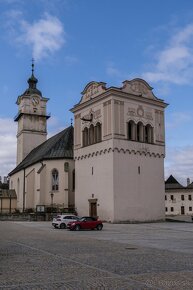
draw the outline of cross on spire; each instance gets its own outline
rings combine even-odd
[[[33,57],[32,60],[32,76],[34,72],[34,61],[35,61]]]

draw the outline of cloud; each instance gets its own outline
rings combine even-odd
[[[11,119],[4,118],[0,118],[0,125],[1,123],[0,130],[0,176],[7,176],[10,171],[16,166],[16,126],[15,122],[13,125],[13,120]]]
[[[186,181],[188,177],[192,182],[193,180],[193,146],[185,146],[183,147],[173,147],[167,148],[165,164],[165,177],[167,178],[171,174],[181,182],[186,185]]]
[[[165,47],[161,51],[155,52],[154,56],[155,60],[152,64],[152,70],[143,73],[143,77],[148,81],[153,82],[157,82],[161,81],[176,84],[190,84],[193,79],[193,24],[189,24],[184,28],[174,33],[176,34],[172,36]]]
[[[46,13],[39,19],[31,23],[25,20],[22,11],[16,10],[10,10],[6,15],[6,27],[9,33],[9,38],[21,48],[28,47],[32,50],[32,54],[35,60],[39,60],[53,54],[60,49],[66,42],[65,38],[65,34],[62,22],[56,17],[50,15],[50,14]]]

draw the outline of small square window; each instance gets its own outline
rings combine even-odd
[[[188,195],[188,200],[192,200],[192,195]]]
[[[166,213],[168,210],[167,206],[165,209]]]
[[[167,195],[165,195],[165,200],[167,200]]]
[[[184,195],[181,195],[181,200],[184,200]]]
[[[189,207],[189,211],[192,211],[192,207]]]
[[[173,207],[170,208],[171,210],[172,213],[174,210],[174,208]]]
[[[170,195],[171,200],[175,199],[174,198],[174,196],[172,195]]]

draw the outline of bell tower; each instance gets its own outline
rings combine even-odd
[[[164,197],[165,193],[164,174],[165,140],[164,111],[167,105],[164,101],[156,97],[153,92],[153,88],[144,80],[138,78],[124,81],[122,87],[106,87],[105,82],[91,82],[84,88],[80,102],[74,106],[71,110],[74,114],[74,152],[76,179],[75,192],[76,207],[80,216],[86,213],[92,216],[98,216],[103,220],[114,222],[138,222],[162,220],[165,216],[165,206]]]
[[[42,143],[47,140],[47,120],[50,116],[47,115],[46,110],[47,101],[50,99],[42,97],[42,93],[38,90],[36,86],[38,81],[34,75],[34,63],[32,59],[32,72],[31,76],[28,80],[28,84],[29,86],[22,95],[18,96],[16,103],[18,106],[18,113],[14,119],[15,122],[18,122],[17,139],[17,166],[29,153],[29,152]]]

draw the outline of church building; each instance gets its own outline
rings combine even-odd
[[[74,171],[73,148],[73,126],[67,128],[47,140],[47,119],[50,117],[47,113],[46,105],[49,98],[43,97],[41,92],[37,88],[37,80],[34,75],[34,67],[32,63],[32,74],[28,81],[29,87],[24,93],[17,98],[18,112],[14,120],[18,122],[17,141],[17,167],[9,173],[10,179],[10,189],[15,189],[17,196],[17,209],[23,212],[37,209],[46,207],[62,209],[74,209],[74,192],[75,188],[74,184],[75,180]]]
[[[17,145],[17,166],[10,174],[10,188],[15,189],[17,196],[17,205],[20,210],[34,209],[39,205],[47,207],[55,205],[58,209],[75,207],[79,216],[86,215],[97,216],[104,221],[115,222],[133,222],[162,220],[165,216],[165,195],[164,172],[165,142],[164,110],[167,105],[163,100],[159,99],[153,94],[152,89],[147,82],[141,79],[126,80],[121,87],[108,87],[102,82],[89,82],[84,89],[79,103],[70,110],[74,115],[74,130],[72,125],[46,141],[47,134],[46,123],[49,116],[46,112],[46,106],[48,99],[42,96],[41,92],[36,88],[37,82],[32,67],[32,74],[28,81],[29,87],[17,100],[18,114],[14,120],[18,122]]]

